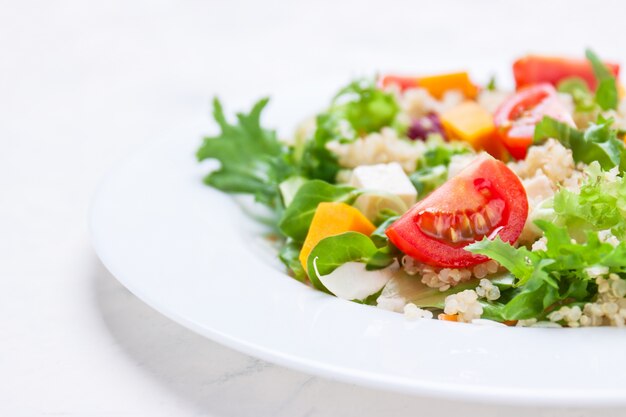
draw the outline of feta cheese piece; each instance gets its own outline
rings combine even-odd
[[[368,165],[355,167],[349,184],[357,188],[375,191],[380,191],[380,194],[376,193],[367,193],[359,197],[354,205],[369,219],[374,219],[381,210],[387,208],[398,210],[398,204],[391,197],[395,196],[404,203],[406,210],[416,203],[417,197],[417,192],[410,180],[403,170],[401,165],[396,162],[386,164]]]

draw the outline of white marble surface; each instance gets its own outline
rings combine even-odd
[[[262,94],[273,93],[274,101],[268,118],[285,132],[307,111],[319,107],[336,86],[353,75],[388,69],[451,67],[457,63],[507,59],[527,50],[577,52],[592,44],[605,56],[626,57],[620,42],[626,3],[555,1],[548,2],[432,1],[341,2],[233,1],[0,1],[0,275],[0,416],[361,416],[592,416],[594,411],[498,407],[431,400],[377,391],[318,378],[262,362],[217,345],[169,321],[128,293],[100,264],[90,247],[86,222],[89,202],[100,177],[120,158],[156,138],[197,135],[212,128],[206,116],[209,98],[217,92],[226,99],[229,108],[241,108]],[[605,417],[626,415],[625,410],[603,410]]]

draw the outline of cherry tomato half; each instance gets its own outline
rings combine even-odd
[[[516,83],[518,89],[531,85],[541,83],[549,83],[555,86],[562,80],[569,77],[579,77],[586,81],[591,91],[595,90],[597,83],[592,67],[589,61],[584,59],[576,59],[533,55],[529,55],[516,60],[513,65],[513,71]],[[611,62],[603,62],[617,78],[620,69],[619,65]]]
[[[503,144],[514,158],[521,159],[525,157],[528,147],[532,144],[535,126],[546,115],[576,127],[569,112],[559,99],[555,89],[551,84],[544,83],[528,87],[520,90],[501,104],[494,114],[494,122],[497,134]]]
[[[512,243],[518,238],[524,226],[528,213],[528,203],[525,190],[519,178],[502,162],[484,153],[467,167],[413,207],[387,229],[387,235],[392,243],[404,253],[422,262],[433,266],[459,268],[472,266],[488,260],[485,256],[473,254],[463,249],[469,244],[485,237],[494,238],[497,234],[504,241]]]

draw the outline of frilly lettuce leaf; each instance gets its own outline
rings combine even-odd
[[[597,161],[604,170],[608,170],[619,165],[622,170],[626,168],[626,149],[623,142],[617,138],[617,131],[611,127],[613,120],[600,118],[597,124],[592,123],[584,132],[576,129],[566,124],[546,116],[536,125],[534,135],[534,142],[539,143],[550,138],[558,140],[563,146],[572,150],[572,155],[575,162],[581,162],[587,164]]]

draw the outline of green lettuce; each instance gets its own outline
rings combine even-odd
[[[588,48],[586,51],[586,56],[592,66],[594,74],[598,82],[598,84],[595,95],[595,102],[604,110],[616,109],[618,105],[618,94],[616,80],[614,76],[608,68],[603,63],[595,53]]]
[[[316,245],[308,256],[307,267],[308,275],[311,282],[315,288],[328,292],[320,280],[316,271],[316,267],[319,275],[327,275],[331,273],[340,266],[348,262],[356,262],[367,263],[370,259],[378,250],[370,238],[363,234],[356,232],[346,232],[341,234],[330,236],[322,240]]]
[[[558,91],[572,95],[575,106],[576,112],[587,113],[604,111],[618,108],[619,98],[616,79],[611,72],[593,51],[587,49],[586,56],[592,66],[593,71],[598,83],[595,94],[589,89],[586,81],[578,77],[570,77],[560,81],[557,87]]]
[[[421,200],[448,180],[448,167],[454,155],[471,153],[473,151],[463,142],[445,142],[439,135],[431,135],[426,142],[426,150],[417,163],[417,167],[416,171],[410,174],[409,178],[416,189]]]
[[[361,192],[350,186],[330,184],[320,180],[310,180],[299,187],[291,203],[286,209],[281,218],[278,224],[280,231],[297,242],[303,242],[307,234],[315,212],[320,202],[342,202],[348,204],[352,204]]]
[[[585,131],[581,131],[557,120],[546,116],[536,125],[534,135],[534,142],[539,143],[550,138],[558,140],[563,146],[572,150],[572,155],[575,161],[587,164],[597,161],[604,170],[608,170],[619,165],[622,170],[626,169],[626,150],[623,142],[617,138],[617,131],[611,127],[613,120],[600,118],[597,124],[592,123]]]
[[[279,252],[279,258],[292,274],[295,279],[304,282],[306,279],[306,273],[299,259],[299,256],[302,248],[301,244],[292,240],[287,240],[283,245]]]
[[[466,249],[473,253],[488,256],[498,261],[515,276],[516,281],[513,287],[503,293],[501,300],[490,307],[490,315],[507,320],[514,320],[545,317],[549,309],[578,302],[590,302],[597,291],[596,284],[586,271],[590,266],[606,266],[610,272],[622,273],[626,271],[626,241],[616,246],[600,241],[597,233],[589,232],[584,243],[573,241],[567,230],[550,222],[536,221],[537,225],[542,229],[547,239],[547,250],[538,250],[531,252],[524,248],[515,248],[497,238],[493,240],[485,239],[467,246]]]
[[[340,168],[336,156],[326,148],[327,143],[334,141],[350,142],[365,134],[378,131],[384,127],[392,125],[399,111],[399,106],[394,96],[378,88],[373,79],[362,79],[353,82],[340,90],[332,101],[330,107],[316,117],[316,129],[312,138],[304,143],[302,151],[296,153],[300,156],[298,161],[301,174],[309,178],[316,178],[333,183]]]
[[[626,181],[623,176],[619,176],[602,171],[598,163],[593,162],[585,173],[587,177],[577,192],[564,189],[560,190],[554,197],[553,205],[556,216],[555,221],[560,225],[567,227],[571,235],[580,240],[584,238],[587,232],[592,231],[609,230],[620,239],[626,238]]]

